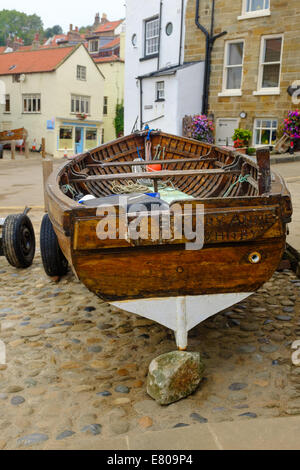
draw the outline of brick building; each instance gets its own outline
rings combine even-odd
[[[300,85],[300,0],[215,0],[214,35],[226,31],[227,33],[215,41],[212,56],[208,113],[213,116],[216,127],[216,144],[230,144],[233,131],[236,127],[247,128],[253,132],[253,146],[274,145],[276,138],[276,133],[288,111],[300,107],[299,92],[292,99],[293,89],[288,87]],[[205,60],[205,36],[195,23],[197,0],[188,0],[186,19],[185,61]],[[210,32],[211,11],[212,1],[199,0],[199,22]]]

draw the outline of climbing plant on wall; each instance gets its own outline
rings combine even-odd
[[[118,103],[116,106],[116,115],[114,120],[114,124],[116,135],[116,137],[119,137],[124,135],[124,107],[123,103]]]

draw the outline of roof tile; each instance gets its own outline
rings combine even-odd
[[[42,48],[42,49],[26,51],[22,50],[8,53],[4,53],[0,55],[0,75],[7,75],[27,73],[48,72],[55,70],[58,65],[70,54],[72,53],[76,46],[67,47],[49,48]]]

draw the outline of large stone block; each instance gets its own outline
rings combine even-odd
[[[149,395],[161,405],[167,405],[186,397],[195,391],[203,377],[203,373],[205,368],[199,353],[174,351],[169,353],[164,354],[154,359],[149,366],[149,371],[147,383],[147,391]]]

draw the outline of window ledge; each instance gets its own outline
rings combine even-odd
[[[257,11],[243,14],[236,19],[241,20],[245,20],[254,18],[258,18],[262,17],[271,16],[271,11],[269,10],[264,10],[260,11]]]
[[[224,92],[218,93],[219,98],[220,97],[231,97],[242,96],[242,91],[240,90],[233,90],[229,91],[229,90]]]
[[[280,95],[280,89],[273,89],[267,90],[268,89],[264,90],[254,91],[253,94],[255,96],[265,96],[276,95]]]
[[[154,54],[150,55],[143,57],[139,59],[140,61],[140,62],[153,59],[158,58],[158,55],[160,54]]]

